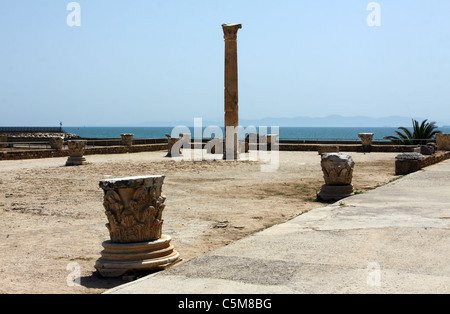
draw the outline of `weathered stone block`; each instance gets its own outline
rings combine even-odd
[[[420,148],[420,153],[423,155],[433,155],[435,153],[436,147],[433,145],[421,145]]]
[[[436,138],[437,148],[439,150],[450,150],[450,134],[446,133],[439,133],[441,134],[436,134]]]
[[[63,149],[64,137],[59,137],[60,136],[56,137],[51,137],[49,140],[49,144],[51,148],[57,150],[61,150]]]
[[[398,175],[404,175],[420,170],[423,166],[422,167],[422,162],[425,158],[422,154],[418,153],[404,153],[396,156],[395,167],[395,174]]]

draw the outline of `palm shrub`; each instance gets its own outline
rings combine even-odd
[[[401,131],[394,131],[398,136],[388,136],[383,139],[389,139],[392,143],[402,145],[425,145],[435,140],[435,135],[442,132],[439,130],[437,130],[436,122],[429,122],[426,118],[421,124],[416,120],[412,119],[413,133],[408,129],[404,127],[397,128]]]

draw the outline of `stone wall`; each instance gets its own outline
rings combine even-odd
[[[165,144],[155,144],[127,146],[116,146],[96,147],[86,148],[84,155],[105,154],[113,154],[130,153],[152,151],[156,151],[167,150],[167,143]],[[23,151],[8,151],[0,152],[0,160],[10,160],[33,159],[45,158],[62,157],[69,157],[68,149],[57,151],[59,150],[45,150]]]
[[[85,155],[100,154],[114,154],[163,150],[167,151],[168,147],[168,143],[167,139],[148,139],[146,140],[134,139],[134,145],[130,147],[119,144],[120,140],[110,141],[106,139],[100,142],[88,141]],[[47,150],[13,151],[8,149],[4,151],[0,151],[0,160],[10,160],[31,159],[61,157],[68,157],[68,152],[66,148],[60,151],[45,149]],[[313,151],[317,152],[322,145],[328,145],[324,143],[318,144],[313,144],[287,143],[284,141],[279,144],[279,151]],[[370,145],[370,152],[396,152],[400,153],[407,152],[414,152],[418,147],[403,145]],[[368,152],[364,146],[360,144],[333,144],[339,147],[340,152]],[[194,142],[192,142],[190,147],[195,148]],[[202,143],[203,148],[206,143],[205,139]],[[88,147],[95,143],[96,147]]]
[[[332,146],[337,146],[340,152],[362,152],[360,153],[369,152],[396,152],[400,153],[405,152],[413,152],[418,147],[407,145],[372,145],[368,148],[360,144],[359,145],[345,144],[335,144]],[[323,146],[322,144],[293,144],[279,143],[279,151],[319,151],[319,148]]]

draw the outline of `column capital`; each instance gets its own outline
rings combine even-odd
[[[238,30],[242,28],[242,25],[240,24],[222,24],[222,26],[224,33],[224,39],[227,40],[236,40],[237,38],[237,34]]]

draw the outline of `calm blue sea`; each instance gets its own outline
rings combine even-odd
[[[358,133],[374,133],[374,139],[382,139],[386,136],[394,135],[397,128],[393,127],[279,127],[280,139],[293,139],[350,140],[359,140]],[[165,138],[165,134],[172,134],[173,127],[64,127],[64,130],[69,133],[74,133],[85,138],[120,138],[120,134],[127,133],[133,133],[135,138]],[[260,134],[271,133],[270,127],[266,132],[262,129],[258,130]],[[445,133],[450,133],[450,128],[438,128]],[[193,126],[190,129],[191,134],[200,134],[200,132],[195,133]],[[203,136],[206,138],[215,137],[213,136]],[[187,131],[181,133],[188,133]]]

